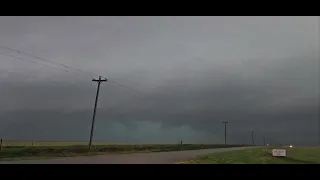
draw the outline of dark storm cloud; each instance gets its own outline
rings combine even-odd
[[[184,139],[196,142],[222,142],[224,126],[220,121],[229,121],[228,127],[229,141],[235,143],[251,143],[251,131],[255,130],[258,142],[262,142],[263,135],[275,143],[295,143],[314,144],[317,140],[319,112],[319,63],[318,24],[317,17],[76,17],[6,17],[1,17],[0,21],[7,26],[0,28],[0,35],[5,45],[36,54],[41,57],[99,74],[128,86],[141,93],[136,93],[110,82],[102,84],[98,110],[96,138],[109,141],[126,139],[124,134],[130,132],[131,141],[141,141],[174,142]],[[0,69],[36,76],[37,80],[23,77],[10,73],[0,72],[1,98],[1,133],[8,137],[19,139],[23,137],[51,139],[86,139],[91,118],[96,85],[91,80],[92,74],[82,72],[80,76],[20,61],[1,56]],[[51,83],[52,79],[61,83]],[[70,86],[71,82],[78,86]]]

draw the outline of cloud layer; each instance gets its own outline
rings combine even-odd
[[[87,73],[65,69],[70,72],[58,70],[57,66],[46,62],[55,69],[24,61],[26,59],[43,63],[36,59],[2,49],[1,52],[23,58],[24,60],[1,55],[0,66],[0,134],[6,138],[13,139],[87,140],[93,107],[96,85],[91,79],[96,73],[134,89],[139,93],[131,91],[111,82],[101,84],[95,139],[109,141],[154,142],[177,142],[182,139],[188,142],[223,142],[224,130],[222,121],[228,121],[228,142],[233,143],[251,143],[251,131],[255,130],[258,143],[262,143],[263,136],[272,143],[285,143],[314,144],[318,142],[319,134],[319,17],[314,17],[1,17],[0,22],[5,25],[0,27],[1,46],[7,46],[93,73]]]

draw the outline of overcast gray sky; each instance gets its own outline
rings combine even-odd
[[[174,143],[181,140],[191,143],[222,143],[224,139],[224,127],[221,121],[228,121],[228,142],[233,143],[251,143],[251,130],[256,131],[256,141],[261,144],[263,135],[270,143],[314,144],[318,142],[319,122],[319,17],[223,17],[219,16],[205,17],[72,17],[6,17],[2,16],[0,22],[0,136],[7,139],[62,140],[88,140],[96,85],[91,79],[99,75],[134,89],[137,93],[111,82],[102,83],[96,121],[95,140],[114,142],[137,142]],[[50,61],[63,64],[83,71],[69,69],[3,48],[10,47]]]

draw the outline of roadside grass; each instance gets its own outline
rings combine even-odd
[[[287,149],[287,157],[273,157],[271,152],[274,147],[263,147],[261,148],[253,148],[242,150],[237,150],[233,151],[210,154],[205,156],[201,156],[196,159],[178,163],[179,164],[320,164],[320,147],[295,147],[291,148],[287,147],[277,147],[280,149]]]
[[[114,143],[114,144],[103,142],[94,142],[91,150],[89,152],[88,149],[87,142],[40,142],[14,141],[4,142],[2,151],[0,151],[0,161],[20,160],[29,159],[42,159],[64,157],[85,156],[89,156],[107,154],[139,153],[158,152],[176,151],[189,150],[194,150],[216,148],[237,147],[248,146],[246,145],[235,145],[213,144],[183,144],[182,146],[179,144],[119,144]]]

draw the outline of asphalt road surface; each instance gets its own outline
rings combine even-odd
[[[124,154],[101,155],[97,156],[88,156],[76,157],[53,159],[31,160],[14,161],[0,162],[0,164],[173,164],[177,162],[185,161],[191,159],[193,159],[200,155],[204,155],[212,153],[221,152],[251,148],[253,147],[237,147],[233,148],[222,148],[214,149],[194,150],[182,151],[164,152],[146,153]]]

